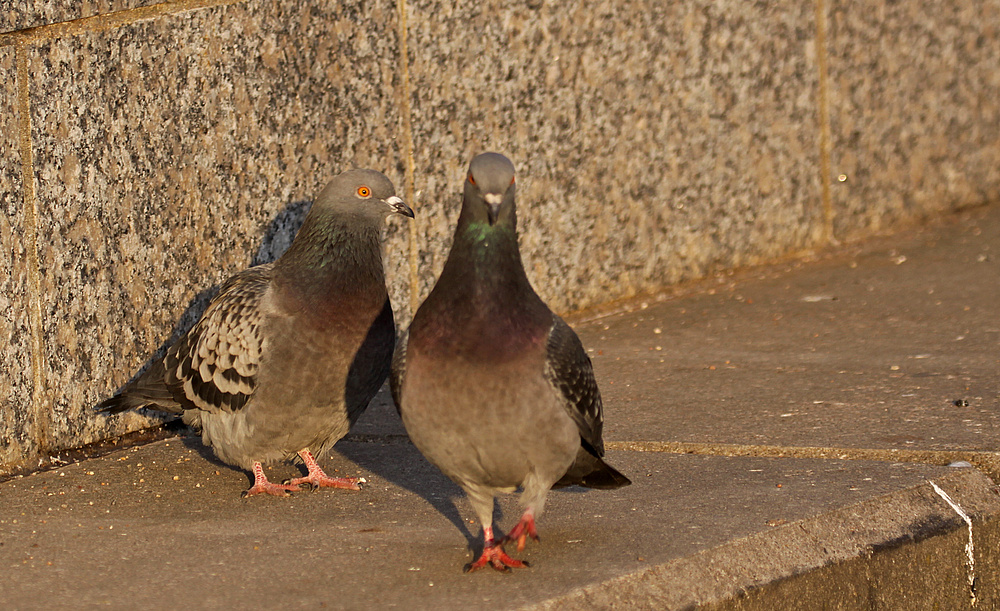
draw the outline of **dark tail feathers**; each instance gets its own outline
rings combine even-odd
[[[94,409],[99,412],[109,413],[113,414],[122,412],[128,410],[131,406],[124,394],[119,394],[104,400],[97,404]]]
[[[139,388],[130,385],[117,395],[106,399],[97,404],[94,409],[99,412],[114,414],[133,409],[148,408],[169,413],[179,413],[183,411],[176,401],[165,387],[149,387],[143,386]]]
[[[573,485],[578,485],[595,489],[614,489],[626,486],[632,483],[627,477],[608,464],[601,458],[590,452],[587,447],[581,446],[576,461],[567,472],[554,486],[556,488]]]

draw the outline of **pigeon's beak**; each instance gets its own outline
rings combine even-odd
[[[487,204],[488,217],[490,225],[494,225],[496,223],[501,205],[503,200],[503,195],[498,193],[487,193],[484,197]]]
[[[414,218],[414,211],[400,198],[396,196],[391,196],[384,201],[392,208],[393,212],[410,218]]]

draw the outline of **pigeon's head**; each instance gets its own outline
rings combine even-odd
[[[489,152],[478,155],[471,161],[464,187],[464,202],[473,220],[484,221],[493,226],[499,222],[514,223],[515,171],[512,162],[503,155]]]
[[[394,186],[388,178],[378,171],[365,169],[352,169],[339,174],[324,188],[315,200],[314,209],[323,210],[369,219],[375,222],[381,222],[391,214],[400,214],[410,218],[414,218],[414,211],[395,195]]]

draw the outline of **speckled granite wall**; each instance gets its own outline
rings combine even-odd
[[[428,288],[443,265],[459,206],[460,178],[472,153],[486,148],[508,152],[519,171],[519,215],[522,225],[522,245],[530,276],[541,295],[557,309],[566,310],[651,289],[719,267],[741,265],[814,244],[822,228],[821,208],[817,205],[816,74],[809,57],[814,9],[792,1],[771,6],[742,2],[665,3],[654,0],[609,1],[506,9],[500,1],[449,11],[430,0],[409,3],[413,114],[417,183],[432,206],[421,219],[419,242],[421,287]]]
[[[832,1],[829,12],[830,113],[835,236],[852,238],[946,208],[1000,200],[1000,18],[1000,2],[989,0],[937,3],[930,0],[883,2]]]
[[[273,259],[286,247],[310,199],[332,174],[354,165],[383,169],[418,210],[415,223],[391,222],[387,247],[391,294],[403,324],[442,267],[458,210],[464,168],[473,154],[487,148],[506,152],[518,167],[524,256],[535,287],[557,309],[568,312],[720,269],[754,263],[866,233],[943,209],[1000,199],[1000,95],[998,1],[976,0],[963,8],[835,2],[797,3],[611,1],[583,3],[407,0],[397,1],[295,2],[288,0],[105,0],[86,3],[20,0],[0,10],[0,71],[5,75],[0,112],[5,164],[0,169],[0,238],[11,257],[0,260],[0,470],[45,454],[144,426],[150,421],[136,414],[107,420],[89,408],[128,379],[166,342],[194,321],[217,282],[250,264]]]
[[[32,403],[32,345],[28,311],[29,284],[27,255],[25,241],[25,214],[20,197],[22,181],[21,175],[22,167],[19,142],[17,138],[20,115],[17,102],[18,92],[15,63],[16,58],[12,48],[0,48],[0,73],[7,75],[0,86],[0,131],[4,162],[0,167],[0,242],[3,254],[0,258],[0,465],[12,463],[33,455],[38,450],[33,436]]]
[[[337,3],[319,8],[264,1],[206,8],[53,39],[41,38],[22,48],[28,63],[31,129],[38,223],[43,392],[39,398],[48,421],[27,427],[29,439],[48,449],[77,445],[149,424],[137,414],[109,419],[95,416],[89,408],[131,377],[178,328],[190,325],[203,308],[207,291],[238,270],[272,257],[286,247],[308,200],[340,169],[356,165],[381,168],[402,186],[397,139],[399,119],[395,7],[392,3]],[[394,225],[388,249],[403,252],[393,266],[406,265],[407,237]],[[19,184],[4,185],[5,199],[17,212],[22,206]],[[4,409],[31,414],[31,410],[5,402]],[[16,161],[7,165],[15,179],[21,169]],[[393,278],[405,283],[409,273],[394,271]],[[32,350],[9,350],[11,359]],[[4,239],[18,248],[22,236]],[[19,435],[26,425],[13,425]]]
[[[151,13],[173,12],[199,9],[209,6],[238,2],[240,0],[172,0],[168,2],[161,2],[157,0],[8,0],[0,6],[0,32],[6,32],[53,24],[65,24],[79,20],[119,14],[126,23],[150,17],[150,13],[137,12],[131,9],[154,7],[161,8]]]

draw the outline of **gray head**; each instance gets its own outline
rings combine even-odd
[[[414,211],[395,195],[394,186],[388,178],[378,171],[365,169],[353,169],[344,172],[333,178],[317,197],[313,206],[313,212],[330,211],[369,219],[375,222],[381,222],[392,213],[414,218]]]
[[[514,223],[515,170],[511,161],[501,154],[489,152],[478,155],[471,161],[464,189],[464,208],[471,216],[472,222],[485,221],[492,225],[499,223]]]

